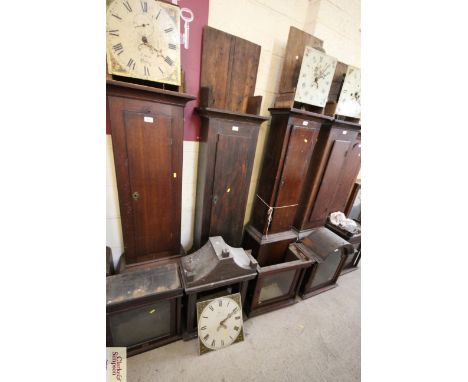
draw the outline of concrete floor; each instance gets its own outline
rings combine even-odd
[[[128,373],[127,382],[146,382],[161,381],[194,382],[269,381],[304,381],[319,382],[324,381],[343,382],[360,381],[360,269],[340,277],[338,287],[289,307],[250,319],[244,323],[245,341],[222,350],[199,356],[197,339],[188,342],[180,341],[127,359]]]

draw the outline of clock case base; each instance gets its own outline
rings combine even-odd
[[[298,293],[303,300],[331,289],[337,286],[337,282],[348,256],[352,256],[354,252],[354,247],[348,242],[337,235],[326,227],[320,227],[312,230],[301,242],[290,245],[296,250],[308,258],[315,260],[315,264],[306,270]],[[317,281],[323,278],[324,273],[326,277],[318,283]]]
[[[257,269],[258,277],[249,283],[247,313],[249,317],[253,317],[262,314],[288,306],[297,302],[296,297],[304,275],[304,271],[316,261],[305,256],[290,245],[288,249],[281,259],[272,263],[271,262],[265,263],[258,262]]]
[[[118,338],[114,338],[111,321],[113,315],[128,314],[146,307],[151,307],[163,303],[170,303],[169,331],[165,335],[161,335],[154,338],[150,336],[142,341],[127,347],[127,358],[182,339],[182,304],[183,290],[181,281],[179,264],[172,262],[158,267],[142,269],[129,273],[106,277],[107,284],[106,329],[106,343],[108,347],[122,346]],[[133,317],[127,317],[127,321],[134,319],[137,315]],[[159,321],[163,326],[166,322]]]
[[[328,220],[325,226],[333,232],[353,245],[354,249],[354,254],[348,257],[342,269],[341,274],[342,275],[347,273],[358,269],[361,256],[361,233],[353,234],[341,228],[334,225]]]

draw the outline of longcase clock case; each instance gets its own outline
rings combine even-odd
[[[115,164],[125,253],[125,261],[127,266],[179,255],[181,251],[180,238],[183,126],[183,110],[185,103],[195,98],[186,94],[112,80],[107,80],[107,95]]]

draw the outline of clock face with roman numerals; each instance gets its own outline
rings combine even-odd
[[[355,67],[349,66],[348,68],[337,105],[336,114],[339,115],[356,118],[361,118],[361,70]]]
[[[211,300],[197,303],[198,321],[198,336],[199,340],[200,354],[215,350],[219,350],[236,342],[243,341],[243,329],[242,306],[239,293],[228,296],[221,297]]]
[[[180,9],[176,6],[153,0],[107,0],[107,54],[108,70],[110,74],[176,85],[180,85]]]
[[[337,63],[337,60],[311,47],[306,45],[299,75],[298,83],[295,95],[295,101],[320,107],[325,107],[327,101]]]

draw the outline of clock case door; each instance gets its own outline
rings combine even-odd
[[[360,169],[360,162],[361,140],[360,125],[355,123],[335,120],[330,127],[321,130],[317,149],[313,156],[301,198],[300,205],[294,221],[295,230],[299,232],[300,239],[308,235],[310,230],[324,225],[330,213],[338,211],[344,211],[355,181]]]
[[[184,94],[115,81],[108,79],[107,92],[112,139],[125,253],[125,261],[127,266],[147,261],[156,260],[181,255],[180,239],[183,126],[183,108],[186,102],[194,98]]]

